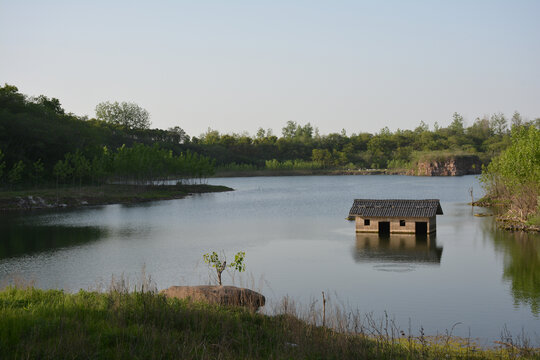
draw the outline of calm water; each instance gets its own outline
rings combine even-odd
[[[386,311],[406,332],[410,325],[415,334],[422,325],[428,334],[442,333],[456,324],[454,335],[478,337],[488,341],[498,339],[504,326],[517,336],[524,330],[535,344],[540,345],[540,236],[514,234],[496,230],[491,217],[475,217],[472,213],[486,213],[485,209],[468,207],[470,186],[474,188],[475,197],[482,195],[476,177],[437,178],[392,176],[315,176],[310,177],[272,177],[211,179],[210,183],[234,187],[234,192],[199,195],[180,200],[162,201],[133,206],[112,205],[68,211],[42,212],[20,215],[0,215],[0,284],[19,279],[32,280],[40,288],[62,288],[72,291],[108,283],[112,274],[136,278],[144,266],[160,289],[173,285],[208,283],[210,274],[202,261],[202,254],[214,250],[223,250],[230,258],[236,251],[245,250],[248,276],[236,277],[235,283],[252,285],[263,292],[272,303],[287,295],[306,305],[313,299],[320,299],[322,290],[350,308],[379,317]],[[388,239],[355,234],[354,223],[345,220],[354,198],[439,198],[444,212],[437,220],[437,234],[428,240],[407,236],[392,236]],[[224,282],[232,283],[231,277],[224,274]]]

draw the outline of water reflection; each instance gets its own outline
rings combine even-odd
[[[493,240],[496,249],[504,254],[504,261],[503,278],[511,283],[511,290],[515,305],[522,304],[530,307],[532,313],[536,316],[540,315],[540,234],[520,232],[510,232],[498,229],[492,222],[485,222],[482,227],[490,236]]]
[[[73,227],[57,225],[50,226],[46,225],[23,226],[3,224],[0,229],[2,235],[0,241],[0,259],[15,257],[46,251],[90,243],[104,237],[105,232],[102,228],[88,226],[84,227]]]
[[[384,235],[369,233],[356,233],[356,245],[354,253],[354,259],[358,262],[389,262],[394,265],[376,265],[377,270],[390,271],[410,271],[414,267],[406,265],[414,263],[440,264],[443,248],[437,246],[435,234],[426,235],[404,234],[398,234]]]

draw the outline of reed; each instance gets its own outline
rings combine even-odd
[[[326,294],[324,306],[317,298],[307,306],[299,305],[287,296],[271,310],[273,315],[257,313],[244,308],[220,306],[166,298],[158,293],[154,283],[146,276],[131,284],[124,276],[112,279],[106,291],[81,291],[72,294],[59,290],[41,290],[31,286],[24,288],[9,286],[0,292],[0,353],[3,359],[18,358],[60,359],[65,358],[111,358],[278,359],[489,359],[540,358],[538,351],[525,342],[507,335],[495,349],[481,349],[467,339],[457,339],[449,332],[442,336],[428,337],[421,332],[416,336],[404,332],[387,316],[377,320],[373,315],[346,311],[343,304],[331,305],[332,298]]]

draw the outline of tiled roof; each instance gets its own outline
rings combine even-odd
[[[358,215],[364,217],[430,217],[443,214],[443,212],[438,199],[412,200],[408,200],[390,199],[386,200],[364,199],[355,199],[353,205],[350,210],[349,215],[352,216]]]

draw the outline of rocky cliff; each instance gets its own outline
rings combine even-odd
[[[446,158],[448,159],[443,159],[419,161],[416,168],[416,175],[423,176],[458,176],[474,174],[481,174],[481,161],[477,155],[459,155]]]

